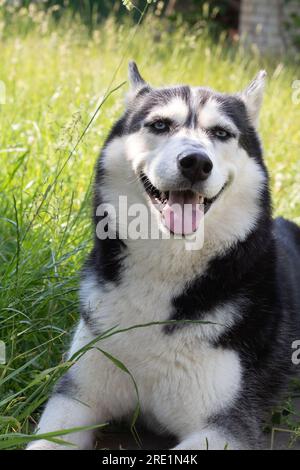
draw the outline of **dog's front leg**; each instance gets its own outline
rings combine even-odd
[[[208,427],[200,431],[193,433],[185,437],[173,450],[237,450],[241,450],[245,448],[243,444],[234,438],[229,434],[221,429],[217,428],[212,428]]]
[[[95,413],[88,405],[82,404],[77,400],[62,394],[54,393],[47,404],[38,427],[37,434],[42,434],[85,426],[90,426],[95,424]],[[93,447],[93,435],[92,431],[80,431],[75,433],[59,436],[58,438],[70,443],[70,445],[62,445],[43,439],[32,441],[27,447],[28,450],[63,450],[82,449],[88,449]]]
[[[116,367],[113,363],[98,350],[94,348],[86,352],[70,369],[57,385],[43,413],[36,434],[43,434],[81,427],[92,426],[105,423],[115,418],[121,417],[134,409],[136,397],[133,384],[130,380],[129,376]],[[63,435],[59,438],[72,445],[61,445],[42,439],[33,441],[28,445],[27,450],[53,450],[76,449],[89,449],[93,447],[94,435],[93,431],[82,430],[78,432]],[[93,336],[82,322],[76,332],[70,353],[70,357],[84,346],[93,340]]]

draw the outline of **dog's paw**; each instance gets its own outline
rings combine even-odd
[[[66,446],[62,445],[42,439],[40,440],[33,441],[27,445],[26,450],[69,450],[71,447]]]
[[[182,441],[175,447],[171,450],[216,450],[237,449],[242,448],[241,444],[231,438],[227,438],[224,433],[217,430],[211,429],[207,429],[207,430],[197,433],[192,434]]]
[[[196,443],[187,441],[184,441],[179,444],[171,449],[170,450],[178,451],[179,450],[201,450],[205,447],[202,446],[201,448],[200,443]]]

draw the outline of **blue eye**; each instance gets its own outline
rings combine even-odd
[[[228,136],[229,135],[228,132],[220,129],[219,131],[216,131],[216,136],[219,137],[223,138]]]
[[[222,128],[217,127],[212,129],[211,130],[212,134],[215,138],[216,137],[221,140],[226,140],[234,136],[230,132]]]
[[[158,119],[150,124],[149,126],[153,131],[160,132],[166,132],[170,130],[170,125],[169,121],[161,119]]]
[[[156,122],[152,125],[156,128],[154,129],[160,130],[164,130],[166,127],[166,123],[162,121],[158,121]]]

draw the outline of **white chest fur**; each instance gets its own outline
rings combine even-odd
[[[144,412],[155,417],[158,422],[176,434],[189,432],[189,425],[191,430],[197,425],[204,424],[207,417],[219,412],[231,403],[240,388],[240,364],[238,355],[234,352],[211,346],[211,340],[216,339],[220,333],[230,325],[238,313],[238,304],[229,304],[211,312],[208,319],[216,324],[200,324],[187,325],[168,335],[164,331],[162,325],[151,325],[116,334],[101,342],[101,348],[123,362],[132,374],[138,386],[141,405]],[[119,285],[101,288],[93,276],[85,280],[81,289],[81,299],[90,316],[91,322],[99,333],[116,326],[118,330],[137,325],[144,325],[154,322],[163,322],[170,318],[172,297],[180,292],[185,285],[186,274],[184,267],[174,259],[174,265],[179,266],[179,271],[175,273],[170,269],[171,259],[167,270],[159,262],[160,252],[154,252],[151,258],[141,264],[141,253],[138,264],[134,257],[128,257],[124,274]],[[189,267],[191,272],[196,268],[190,262]]]

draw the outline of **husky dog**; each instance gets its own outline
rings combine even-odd
[[[232,95],[218,93],[208,88],[183,86],[153,88],[143,80],[134,62],[129,64],[129,74],[131,86],[125,113],[112,129],[96,166],[94,208],[96,226],[104,217],[97,212],[102,203],[118,206],[119,196],[126,196],[128,205],[143,204],[154,216],[153,220],[161,232],[170,233],[168,239],[123,238],[119,235],[124,228],[117,215],[117,237],[95,237],[94,246],[83,271],[80,294],[82,315],[69,352],[70,359],[78,350],[90,345],[59,382],[43,413],[37,432],[41,434],[53,431],[95,425],[132,416],[137,404],[137,387],[141,413],[149,425],[176,436],[178,443],[175,449],[246,449],[262,447],[262,426],[267,413],[279,399],[296,367],[292,362],[293,342],[300,339],[300,228],[283,218],[272,220],[268,176],[257,131],[258,117],[261,106],[266,73],[262,70],[244,92]],[[83,430],[62,437],[78,449],[93,448],[93,432]],[[199,230],[204,222],[204,240],[200,250],[186,250],[186,239]],[[30,444],[28,449],[64,449],[63,445],[40,439]],[[117,366],[113,358],[118,359],[128,370]],[[96,338],[109,331],[102,339]]]

